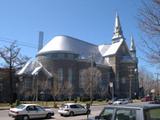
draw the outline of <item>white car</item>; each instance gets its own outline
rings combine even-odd
[[[128,99],[119,99],[115,101],[114,100],[113,105],[123,104],[127,104],[130,103]]]
[[[70,116],[82,114],[90,114],[90,109],[88,109],[85,107],[79,104],[73,103],[66,103],[64,104],[59,108],[58,113],[62,116],[67,116],[65,115]]]
[[[45,108],[40,106],[36,104],[20,104],[20,105],[14,108],[10,108],[9,113],[8,112],[9,116],[10,116],[16,119],[25,120],[27,120],[37,118],[52,118],[50,117],[55,115],[54,114],[53,110],[49,109],[50,108],[46,109]]]

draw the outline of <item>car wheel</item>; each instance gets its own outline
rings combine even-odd
[[[51,118],[51,114],[49,112],[46,117],[46,118],[50,119],[48,118]]]
[[[24,120],[29,120],[29,117],[26,115],[21,118]]]
[[[70,113],[70,116],[74,116],[74,112],[72,110]]]

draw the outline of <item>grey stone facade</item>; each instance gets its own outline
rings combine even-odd
[[[58,70],[61,69],[62,69],[63,73],[63,78],[62,82],[65,84],[69,77],[68,70],[71,69],[72,71],[72,79],[71,84],[72,82],[73,90],[74,90],[73,95],[80,96],[81,92],[82,92],[80,88],[80,82],[81,82],[79,78],[80,76],[80,71],[87,69],[91,67],[91,63],[90,60],[79,59],[79,56],[73,54],[63,53],[55,53],[49,56],[58,56],[54,58],[55,57],[46,57],[49,55],[41,55],[37,56],[38,61],[40,61],[45,68],[47,68],[48,71],[53,74],[53,81],[55,80],[54,75],[58,75]],[[111,67],[103,65],[100,65],[96,64],[96,68],[101,71],[101,79],[106,85],[106,90],[108,89],[109,81],[112,73],[111,72]],[[76,57],[74,57],[67,59],[69,58],[67,57],[72,55]],[[57,57],[60,56],[61,56],[61,55],[64,56],[59,58]],[[60,55],[57,54],[62,54]],[[54,85],[53,86],[54,88]]]

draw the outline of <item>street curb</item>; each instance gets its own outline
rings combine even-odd
[[[9,110],[11,108],[7,107],[9,108],[0,108],[0,110]]]
[[[9,110],[11,108],[9,107],[0,107],[0,110]],[[97,106],[108,105],[106,104],[100,104],[102,105],[97,104],[94,104],[90,106]],[[52,108],[54,107],[50,107],[48,108]],[[56,108],[55,107],[55,109],[56,109]],[[57,109],[58,109],[58,108],[57,107]]]

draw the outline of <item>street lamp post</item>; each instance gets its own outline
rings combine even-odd
[[[138,88],[139,90],[139,84],[137,89],[137,87],[138,79],[138,71],[137,66],[134,70],[134,76],[135,74],[134,83],[134,97],[137,97],[137,92],[138,94],[137,90]]]
[[[110,82],[109,85],[112,90],[112,101],[114,101],[114,91],[113,82]]]

